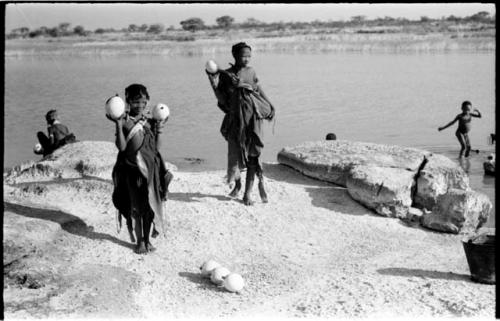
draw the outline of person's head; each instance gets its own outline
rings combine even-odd
[[[472,105],[470,101],[464,101],[462,104],[461,108],[463,112],[470,112],[472,107]]]
[[[129,106],[129,112],[131,116],[142,116],[145,109],[150,98],[146,87],[140,84],[132,84],[125,89],[125,95],[126,101]]]
[[[45,117],[48,124],[51,125],[57,120],[58,120],[58,115],[56,110],[52,109],[53,110],[49,110],[46,114]]]
[[[328,133],[326,136],[326,140],[336,140],[336,135],[333,133]]]
[[[240,42],[232,46],[232,54],[235,60],[236,65],[239,66],[244,67],[248,65],[250,61],[251,57],[251,47],[247,44],[244,42]]]

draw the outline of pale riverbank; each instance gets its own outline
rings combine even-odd
[[[35,175],[32,180],[4,181],[4,304],[6,318],[131,317],[190,317],[201,318],[236,317],[371,317],[494,317],[496,287],[472,282],[460,237],[406,225],[398,219],[381,217],[352,200],[345,188],[305,177],[292,169],[275,163],[264,164],[270,203],[262,204],[255,191],[256,205],[248,208],[239,200],[226,197],[229,189],[223,182],[224,171],[197,172],[175,172],[168,202],[168,234],[153,241],[158,251],[144,256],[134,254],[125,229],[117,234],[111,197],[112,186],[106,165],[114,159],[104,155],[101,163],[91,167],[86,157],[75,167],[56,173],[41,167],[32,172],[45,173],[45,177]],[[247,285],[240,294],[229,293],[201,278],[198,268],[207,258],[213,258],[244,277]]]
[[[151,36],[117,33],[91,37],[78,37],[23,39],[6,40],[5,47],[5,58],[10,58],[54,56],[75,56],[79,57],[100,56],[131,55],[197,56],[204,55],[214,55],[227,52],[230,45],[237,41],[243,40],[252,44],[256,52],[263,53],[343,53],[347,52],[360,53],[428,53],[459,52],[494,52],[496,48],[496,31],[490,29],[480,32],[460,32],[408,33],[395,31],[391,33],[328,32],[316,33],[268,33],[261,35],[253,33],[235,32],[220,33],[217,37],[199,36],[184,34],[173,37],[169,36]]]

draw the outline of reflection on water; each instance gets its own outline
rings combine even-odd
[[[471,164],[470,160],[467,158],[459,158],[459,163],[463,170],[464,170],[468,175],[470,170]]]

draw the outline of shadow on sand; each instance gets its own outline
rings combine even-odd
[[[208,289],[220,292],[225,292],[224,288],[211,283],[210,279],[205,277],[200,274],[202,273],[183,272],[179,272],[178,275],[187,279],[196,284],[198,284],[198,288],[203,289]]]
[[[220,201],[230,201],[237,200],[228,196],[212,194],[194,193],[175,193],[169,192],[168,195],[168,200],[172,200],[186,202],[200,202],[197,198],[214,198]]]
[[[74,215],[63,212],[59,210],[32,207],[6,202],[4,202],[4,211],[9,211],[16,214],[31,218],[42,219],[60,224],[61,228],[65,231],[72,234],[88,238],[94,240],[106,240],[125,247],[127,248],[134,249],[134,245],[107,234],[103,233],[94,232],[93,227],[89,226],[80,218]]]
[[[311,198],[311,202],[313,206],[324,208],[344,214],[353,215],[371,215],[377,217],[383,218],[351,198],[345,187],[331,183],[322,181],[312,178],[307,177],[291,167],[279,164],[264,164],[264,176],[274,180],[286,182],[291,184],[306,185],[305,189]]]
[[[378,269],[377,272],[383,275],[387,275],[409,277],[420,277],[432,279],[457,280],[455,281],[470,281],[470,275],[453,273],[454,272],[446,272],[425,270],[419,269],[397,268],[386,268],[382,269]]]

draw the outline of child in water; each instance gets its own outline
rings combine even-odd
[[[150,97],[146,87],[140,84],[132,84],[125,89],[125,94],[128,111],[125,115],[117,119],[106,116],[116,124],[116,145],[119,150],[116,163],[112,174],[114,185],[113,202],[120,215],[126,218],[127,225],[132,242],[137,242],[136,253],[142,254],[156,250],[150,242],[151,228],[153,224],[153,238],[159,233],[154,229],[158,226],[163,232],[164,210],[164,203],[167,197],[168,185],[173,176],[166,168],[159,150],[161,142],[161,135],[164,125],[168,118],[162,121],[146,118],[144,114]],[[135,230],[136,240],[132,231]],[[134,221],[134,229],[131,227]]]
[[[252,51],[250,46],[243,42],[239,42],[232,47],[232,53],[235,63],[229,68],[213,74],[207,73],[209,79],[218,101],[218,106],[225,114],[221,128],[221,132],[228,143],[228,158],[227,179],[228,183],[235,182],[235,186],[229,195],[236,198],[242,186],[241,181],[241,171],[247,167],[244,197],[243,201],[245,205],[255,204],[251,197],[251,193],[256,174],[259,180],[258,186],[261,199],[265,204],[268,200],[265,189],[262,165],[259,158],[263,147],[263,136],[262,123],[264,119],[273,120],[275,109],[265,94],[260,85],[254,69],[249,66]]]
[[[473,117],[481,118],[481,115],[478,109],[474,109],[475,114],[471,112],[472,104],[468,101],[464,101],[462,104],[462,113],[457,115],[453,121],[444,126],[438,128],[439,132],[440,131],[444,130],[458,121],[458,127],[455,134],[461,146],[459,157],[468,157],[471,149],[470,141],[468,135],[471,128],[471,121]]]
[[[71,143],[75,141],[75,137],[73,133],[69,133],[68,127],[60,123],[57,111],[53,109],[47,112],[45,117],[48,126],[47,130],[48,132],[48,136],[40,131],[36,134],[42,149],[34,153],[38,154],[43,154],[43,156],[49,155],[58,148],[68,143]]]

